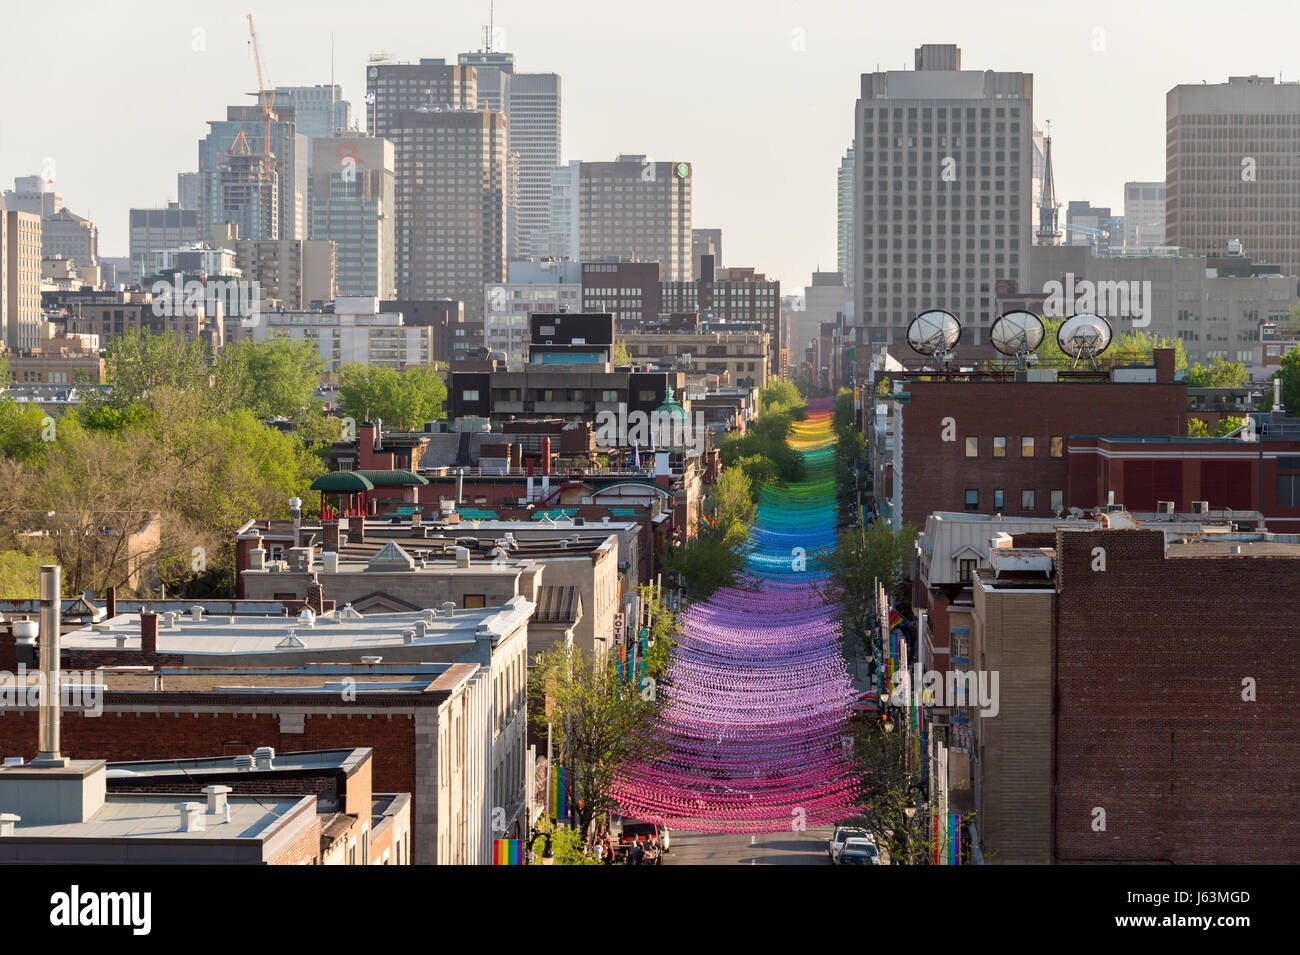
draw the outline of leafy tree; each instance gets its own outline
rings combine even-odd
[[[58,422],[49,417],[39,404],[27,402],[17,402],[6,396],[0,396],[0,453],[6,457],[27,464],[37,464],[45,459],[50,442],[47,438],[52,433],[57,434]]]
[[[905,524],[896,534],[884,521],[876,521],[861,529],[840,534],[835,545],[819,551],[815,558],[817,566],[829,574],[823,592],[823,600],[840,608],[842,627],[845,637],[856,637],[869,655],[874,649],[874,623],[877,611],[875,581],[879,581],[888,597],[900,596],[914,552],[917,528]]]
[[[1188,417],[1187,436],[1195,438],[1210,437],[1210,431],[1208,426],[1204,420],[1196,417]]]
[[[632,365],[634,362],[624,342],[618,341],[615,346],[613,356],[613,365]]]
[[[39,567],[47,561],[40,555],[17,550],[0,551],[0,594],[7,598],[21,599],[39,597]]]
[[[859,768],[863,787],[858,800],[859,815],[843,822],[864,828],[874,835],[877,844],[888,852],[892,864],[909,865],[924,864],[930,855],[932,838],[924,831],[924,806],[926,782],[923,775],[911,766],[911,744],[900,718],[889,719],[873,714],[862,713],[855,716],[853,730],[854,759]],[[909,817],[908,809],[916,810],[915,817]]]
[[[1283,406],[1292,414],[1300,413],[1300,348],[1293,348],[1285,353],[1281,358],[1279,368],[1272,377],[1282,380],[1281,397]]]
[[[637,591],[648,607],[649,617],[651,621],[649,646],[646,655],[646,674],[661,685],[665,680],[672,650],[677,644],[676,638],[679,634],[679,627],[676,614],[669,608],[660,591],[651,585],[641,585]]]
[[[580,830],[565,826],[557,827],[553,821],[544,815],[536,827],[538,835],[534,837],[531,844],[532,858],[529,864],[536,865],[544,865],[543,856],[548,835],[551,839],[552,865],[598,865],[603,864],[592,855],[584,852],[585,841]]]
[[[760,392],[760,409],[764,411],[773,410],[778,411],[790,409],[802,408],[804,403],[797,387],[792,382],[773,378]]]
[[[620,679],[613,659],[590,654],[578,647],[554,646],[542,653],[530,679],[531,711],[536,729],[544,735],[549,725],[560,763],[567,768],[572,787],[572,813],[582,838],[589,832],[592,820],[614,808],[608,794],[618,769],[652,758],[663,748],[653,723],[658,707],[652,685],[642,689]]]
[[[1116,363],[1149,362],[1153,360],[1152,352],[1155,347],[1169,347],[1175,350],[1175,370],[1185,370],[1188,365],[1185,347],[1181,339],[1156,336],[1141,329],[1131,329],[1126,332],[1118,333],[1103,358],[1109,357]],[[1039,364],[1046,367],[1065,367],[1073,363],[1073,359],[1060,350],[1056,334],[1066,318],[1044,318],[1045,332],[1043,340],[1035,352]]]
[[[326,365],[311,340],[277,336],[263,341],[245,340],[225,346],[216,367],[214,387],[230,407],[247,408],[260,418],[285,417],[296,421],[320,407],[313,395]]]
[[[1198,363],[1193,364],[1187,371],[1186,382],[1189,387],[1198,388],[1243,388],[1249,384],[1250,376],[1244,365],[1239,362],[1229,362],[1217,355],[1208,366]]]
[[[738,582],[737,575],[744,566],[745,557],[741,548],[730,545],[710,534],[702,533],[694,540],[673,550],[665,561],[670,572],[680,575],[684,580],[691,598],[697,600],[706,599],[719,588],[736,586]]]
[[[399,427],[411,427],[445,416],[443,405],[446,398],[446,387],[433,367],[414,367],[400,373],[391,368],[354,363],[342,368],[339,373],[339,403],[345,413],[358,421],[379,419]]]
[[[752,492],[750,480],[743,468],[733,467],[724,469],[717,482],[709,499],[709,506],[714,518],[715,532],[725,544],[738,546],[747,539],[756,512],[756,504]]]
[[[106,399],[112,406],[121,409],[144,399],[157,389],[166,387],[177,390],[208,388],[212,372],[208,345],[199,339],[189,342],[178,332],[155,333],[145,330],[134,330],[111,338],[106,350],[105,380],[113,386],[110,398]]]

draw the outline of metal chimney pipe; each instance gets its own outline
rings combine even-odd
[[[60,752],[60,635],[61,613],[61,569],[59,565],[41,565],[39,572],[39,661],[43,682],[39,704],[39,752],[34,764],[50,766],[67,765]]]

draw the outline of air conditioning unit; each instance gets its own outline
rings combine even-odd
[[[1171,515],[1174,513],[1175,503],[1171,501],[1157,501],[1157,513],[1164,515]]]
[[[1191,510],[1193,514],[1208,514],[1210,509],[1208,501],[1193,501],[1191,504]]]

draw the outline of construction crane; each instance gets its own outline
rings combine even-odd
[[[260,57],[260,49],[251,12],[247,17],[249,26],[253,55],[258,77],[258,90],[259,100],[263,116],[264,135],[263,142],[263,150],[269,162],[274,156],[271,141],[271,122],[277,118],[272,107],[270,96],[264,81],[262,65]]]

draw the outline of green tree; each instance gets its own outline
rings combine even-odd
[[[572,791],[571,813],[584,840],[594,819],[614,807],[608,795],[618,769],[652,758],[662,750],[661,738],[653,725],[658,706],[654,682],[647,680],[639,687],[620,679],[613,660],[559,644],[543,652],[530,678],[531,711],[535,728],[544,736],[549,726],[559,762],[567,768]]]
[[[859,816],[844,820],[845,824],[862,826],[875,836],[877,845],[888,851],[892,865],[923,865],[930,855],[931,838],[925,831],[925,781],[911,764],[911,742],[900,718],[864,713],[855,716],[853,724],[854,758],[860,774],[862,789],[858,798]]]
[[[749,477],[741,467],[730,467],[724,469],[713,489],[708,502],[714,520],[715,534],[727,545],[740,545],[747,539],[756,513],[756,505]]]
[[[339,403],[344,412],[358,421],[379,419],[395,427],[417,427],[428,421],[446,416],[443,407],[447,388],[433,367],[414,367],[400,373],[390,368],[354,363],[342,368],[339,373]]]
[[[53,436],[57,434],[59,422],[49,416],[38,404],[27,402],[17,402],[6,396],[0,396],[0,453],[6,457],[27,464],[37,464],[44,460]]]
[[[633,360],[624,342],[620,341],[616,343],[613,354],[613,365],[630,365],[634,364]]]
[[[1294,348],[1286,352],[1281,358],[1278,371],[1274,373],[1273,378],[1282,380],[1281,397],[1283,407],[1292,415],[1300,413],[1300,348]]]
[[[39,597],[39,566],[47,561],[40,555],[17,550],[0,551],[0,594],[7,598],[21,599]]]
[[[156,333],[144,330],[134,330],[111,338],[106,350],[105,367],[105,380],[113,386],[111,396],[107,401],[114,407],[121,409],[145,399],[155,390],[164,387],[179,390],[205,389],[210,386],[211,364],[208,345],[199,339],[188,343],[182,334],[171,331]]]
[[[1186,380],[1188,386],[1195,388],[1244,388],[1250,383],[1249,373],[1241,362],[1229,362],[1217,355],[1208,366],[1198,363],[1193,364],[1187,371]]]
[[[760,410],[782,410],[800,408],[804,407],[804,402],[795,384],[789,381],[777,379],[773,379],[760,391]]]
[[[896,534],[884,521],[877,521],[860,530],[841,532],[835,545],[819,551],[815,560],[817,566],[828,574],[823,591],[823,599],[839,608],[844,636],[857,639],[867,654],[873,653],[875,636],[874,625],[877,613],[875,581],[879,581],[890,599],[901,596],[913,556],[917,531],[912,525],[904,525]]]
[[[661,685],[665,680],[673,649],[677,644],[677,638],[680,632],[676,614],[668,606],[661,592],[651,585],[640,585],[638,593],[647,606],[651,623],[649,644],[646,655],[646,674]]]
[[[319,407],[314,394],[326,365],[313,341],[280,336],[261,341],[246,340],[226,345],[216,365],[214,389],[224,400],[228,407],[249,409],[259,418],[283,417],[297,421]]]

